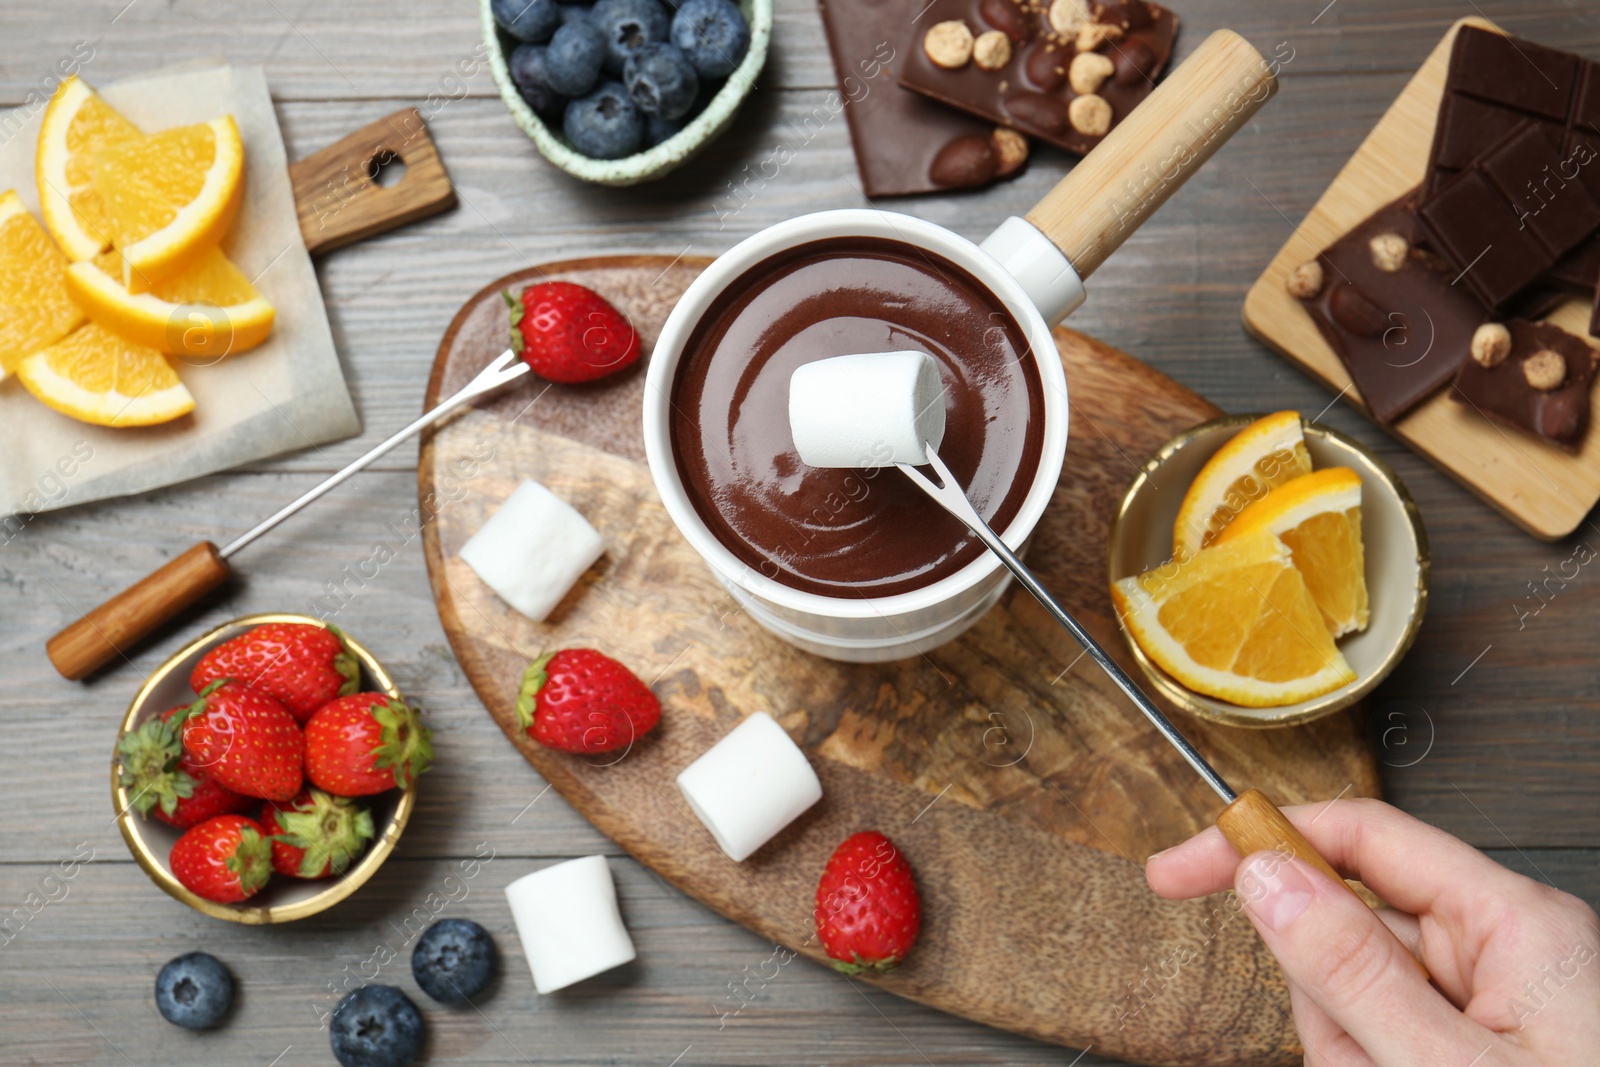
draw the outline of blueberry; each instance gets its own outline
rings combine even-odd
[[[565,107],[566,97],[551,86],[549,72],[548,45],[520,45],[511,54],[509,65],[510,74],[522,97],[535,112],[546,118],[558,117]]]
[[[647,115],[645,124],[644,145],[647,148],[653,147],[667,140],[682,130],[685,123],[681,120],[671,120],[665,119],[658,115]]]
[[[560,22],[560,10],[555,0],[492,0],[491,7],[495,22],[511,36],[525,43],[538,43],[548,40]]]
[[[189,1029],[203,1029],[211,1027],[220,1021],[230,1005],[233,992],[233,981],[227,969],[214,956],[201,952],[193,952],[178,957],[168,962],[158,974],[155,985],[156,1001],[159,1012],[167,1021]]]
[[[633,154],[641,145],[644,129],[644,116],[631,99],[623,85],[614,81],[605,81],[592,92],[569,103],[565,113],[563,127],[566,138],[578,152],[596,159],[617,159]]]
[[[627,58],[645,45],[669,40],[670,24],[668,13],[658,0],[598,0],[593,10],[593,19],[604,35],[607,50],[604,70],[613,77],[621,77]]]
[[[592,18],[592,13],[589,7],[572,4],[563,4],[560,9],[563,25],[576,21],[589,22]]]
[[[422,1046],[423,1018],[412,1001],[396,987],[383,985],[369,985],[349,993],[338,1003],[329,1020],[331,1050],[342,1067],[405,1067],[414,1061]]]
[[[419,987],[434,1000],[444,1003],[461,1003],[481,992],[488,984],[493,975],[497,955],[495,945],[487,930],[475,922],[462,919],[444,919],[430,926],[418,941],[412,956],[412,973]]]
[[[684,0],[672,20],[670,40],[684,52],[700,77],[705,78],[723,77],[732,73],[743,59],[750,42],[749,25],[740,9],[728,0]]]
[[[699,82],[694,69],[681,51],[673,45],[661,43],[644,46],[630,57],[625,65],[624,83],[634,101],[645,114],[671,119],[681,118],[689,112],[695,102]]]
[[[600,69],[605,57],[605,42],[600,30],[589,19],[570,21],[561,26],[552,38],[547,59],[547,71],[551,86],[566,96],[580,96],[592,90],[599,79]]]

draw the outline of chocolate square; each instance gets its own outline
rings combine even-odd
[[[1450,284],[1456,273],[1438,257],[1418,247],[1419,225],[1413,207],[1416,191],[1382,208],[1334,242],[1316,258],[1324,276],[1320,290],[1302,302],[1321,333],[1344,364],[1370,413],[1380,422],[1389,423],[1405,415],[1452,379],[1476,329],[1486,317],[1480,305],[1462,286]],[[1395,271],[1383,271],[1374,262],[1371,240],[1389,233],[1404,239],[1410,248],[1401,267]]]
[[[1511,335],[1511,352],[1498,366],[1485,367],[1470,356],[1462,361],[1452,389],[1451,397],[1490,418],[1509,425],[1575,454],[1580,449],[1589,424],[1591,386],[1595,375],[1596,351],[1583,340],[1552,324],[1515,320],[1505,323]],[[1560,386],[1547,391],[1534,388],[1525,377],[1524,363],[1543,350],[1555,351],[1565,361],[1566,375]]]
[[[1600,224],[1600,207],[1582,184],[1560,177],[1561,158],[1537,122],[1524,122],[1421,204],[1419,212],[1433,246],[1449,258],[1461,273],[1460,279],[1489,309],[1500,309],[1557,264],[1564,255],[1588,239]]]
[[[899,86],[898,79],[910,42],[912,20],[926,0],[817,0],[833,61],[839,92],[864,193],[870,199],[980,186],[998,177],[1016,176],[1020,167],[998,176],[992,164],[986,169],[980,160],[963,170],[963,181],[949,181],[949,168],[940,169],[945,181],[934,180],[934,165],[942,152],[961,139],[981,157],[984,142],[990,142],[994,125],[935,102]]]
[[[1083,132],[1073,126],[1069,108],[1080,95],[1098,95],[1109,107],[1111,129],[1149,95],[1170,57],[1178,23],[1176,15],[1162,5],[1138,0],[1081,0],[1095,24],[1110,27],[1115,36],[1090,50],[1110,60],[1112,71],[1093,94],[1079,94],[1068,84],[1072,60],[1078,55],[1077,41],[1053,30],[1049,16],[1051,0],[932,0],[911,28],[901,75],[902,85],[924,95],[1080,154],[1088,153],[1105,135]],[[974,37],[995,29],[1005,34],[1010,44],[1009,60],[995,70],[986,70],[973,58],[953,70],[935,64],[924,48],[925,35],[932,27],[947,21],[961,21]]]

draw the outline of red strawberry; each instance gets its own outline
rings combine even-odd
[[[180,883],[203,898],[220,903],[235,903],[249,898],[264,886],[272,873],[270,845],[260,824],[245,816],[230,814],[217,816],[186,831],[173,846],[169,856],[170,869]]]
[[[257,627],[212,649],[199,661],[191,675],[191,686],[197,693],[219,678],[232,678],[278,701],[302,724],[320,707],[336,697],[356,692],[359,687],[359,665],[336,628],[303,623],[271,623]]]
[[[630,321],[605,300],[588,288],[567,282],[544,282],[527,287],[519,298],[506,291],[502,294],[509,308],[513,347],[537,374],[552,381],[571,383],[590,381],[613,374],[634,363],[640,357],[640,340]]]
[[[216,815],[240,812],[254,804],[253,799],[228,790],[213,779],[182,749],[179,734],[181,719],[174,718],[187,713],[188,706],[179,706],[148,720],[119,743],[121,784],[131,792],[130,806],[135,810],[181,829],[187,829]]]
[[[533,661],[523,675],[515,710],[529,735],[544,746],[568,752],[595,754],[626,748],[654,727],[660,719],[660,703],[654,694],[623,665],[591,649],[571,649],[545,655]]]
[[[921,923],[920,901],[911,867],[886,836],[876,831],[861,831],[849,837],[832,853],[817,887],[815,921],[822,944],[838,970],[851,975],[868,969],[887,970],[905,957],[917,940]]]
[[[227,789],[253,797],[284,801],[296,795],[301,788],[305,741],[296,720],[276,700],[227,678],[210,683],[184,714],[188,717],[182,728],[182,745],[196,765]]]
[[[360,796],[384,792],[392,788],[408,788],[430,765],[433,754],[430,731],[422,725],[417,712],[400,700],[377,693],[361,693],[340,698],[319,709],[306,724],[306,773],[314,785],[338,796]]]
[[[317,789],[310,789],[286,803],[269,801],[262,807],[261,823],[271,838],[271,859],[273,868],[283,874],[306,879],[316,879],[343,873],[364,850],[375,833],[370,811],[343,797],[336,797]]]

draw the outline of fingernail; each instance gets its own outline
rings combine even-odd
[[[1147,858],[1147,864],[1152,861],[1164,855],[1173,850],[1171,847],[1151,854]]]
[[[1307,909],[1315,894],[1314,886],[1293,861],[1277,853],[1263,853],[1253,857],[1238,880],[1237,892],[1252,916],[1263,925],[1274,932],[1283,931]]]

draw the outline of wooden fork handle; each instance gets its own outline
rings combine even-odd
[[[1319,870],[1358,899],[1366,902],[1316,850],[1272,801],[1258,789],[1251,789],[1239,795],[1217,818],[1215,823],[1242,858],[1256,852],[1267,851],[1293,857]],[[1416,961],[1424,976],[1431,977],[1421,961]]]
[[[134,646],[220,584],[233,572],[214,544],[208,541],[195,545],[132,586],[92,610],[52,637],[46,647],[49,658],[60,674],[70,680],[80,680],[124,655],[124,650]]]

